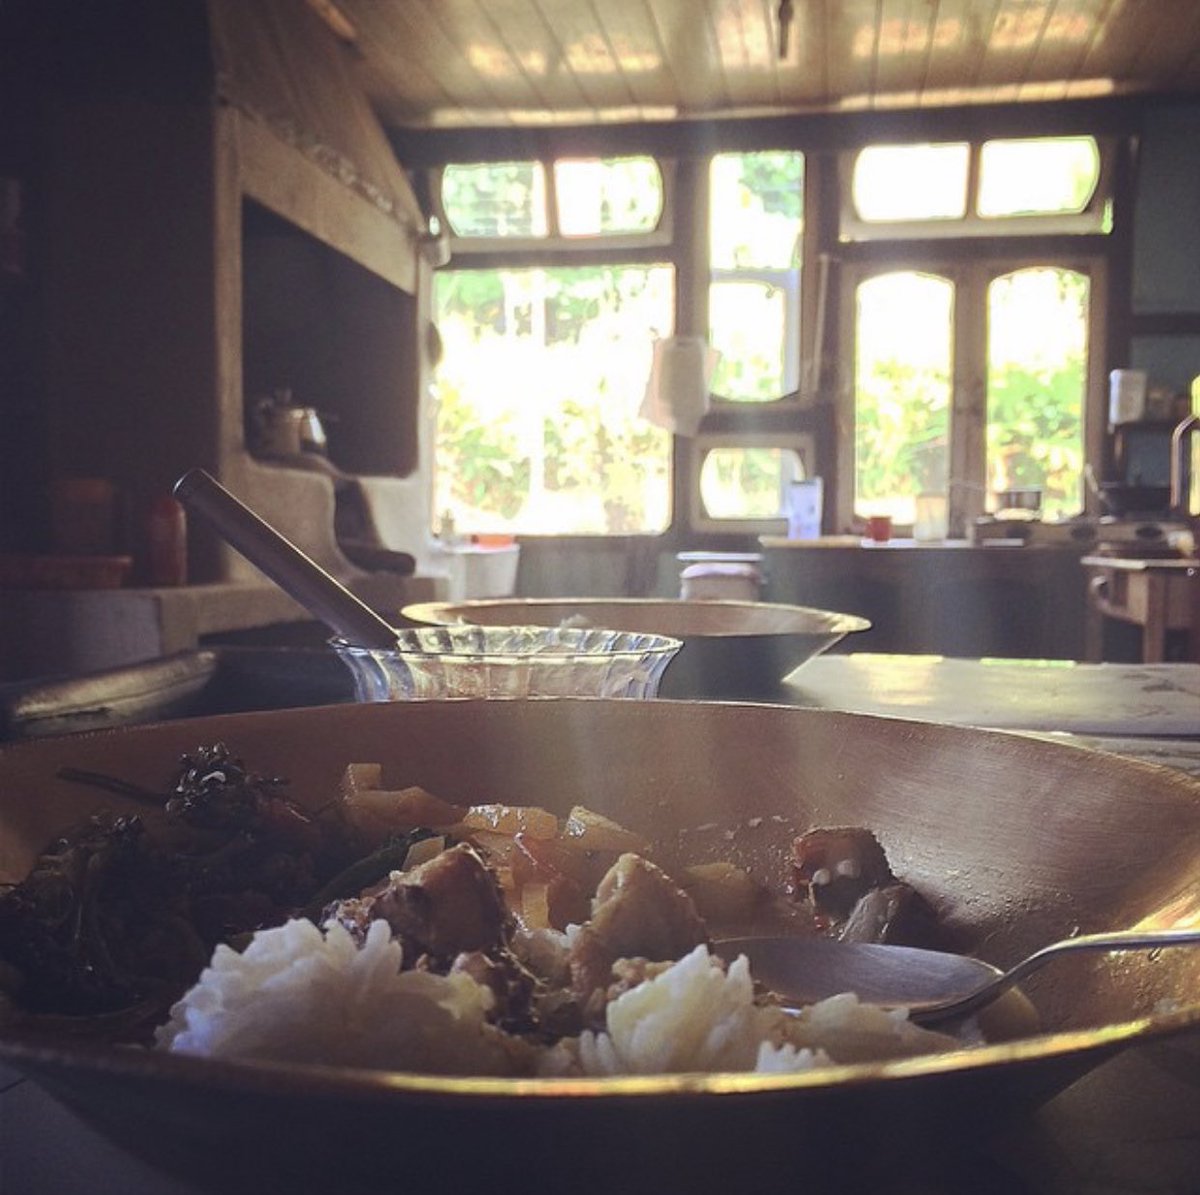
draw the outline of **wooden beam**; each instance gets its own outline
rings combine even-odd
[[[285,142],[262,123],[240,115],[236,123],[240,177],[245,194],[404,291],[415,293],[417,276],[418,230],[411,221],[386,212],[352,190],[294,147]]]

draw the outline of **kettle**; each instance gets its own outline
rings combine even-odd
[[[255,455],[282,458],[296,457],[304,453],[327,456],[327,438],[320,415],[314,408],[294,406],[291,390],[279,389],[255,402],[250,411],[251,448]]]

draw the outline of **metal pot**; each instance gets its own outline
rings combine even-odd
[[[1033,512],[1041,511],[1042,491],[1039,487],[1022,487],[996,491],[994,496],[997,511],[1010,510],[1019,510]]]
[[[280,390],[269,396],[259,399],[253,406],[251,412],[251,428],[252,448],[256,455],[287,458],[307,453],[327,455],[327,438],[320,415],[314,408],[293,406],[290,390]]]

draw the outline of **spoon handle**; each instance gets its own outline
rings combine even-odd
[[[340,583],[249,508],[203,469],[193,468],[176,481],[173,495],[189,510],[204,517],[225,540],[318,619],[350,643],[367,647],[387,649],[396,647],[397,631]]]
[[[920,1024],[929,1024],[967,1015],[981,1008],[1051,960],[1072,953],[1163,949],[1168,947],[1200,944],[1200,928],[1169,930],[1129,930],[1082,935],[1052,944],[1037,951],[968,996],[912,1007],[909,1018]]]

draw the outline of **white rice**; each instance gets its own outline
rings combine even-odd
[[[542,1062],[543,1073],[580,1073],[588,1076],[755,1070],[761,1046],[768,1045],[766,1069],[807,1069],[819,1061],[810,1050],[780,1054],[768,1043],[782,1033],[787,1016],[777,1009],[756,1006],[748,961],[742,956],[725,969],[700,945],[669,968],[618,997],[606,1006],[606,1032],[585,1031],[580,1038],[564,1042]]]
[[[441,976],[400,969],[403,953],[383,920],[372,923],[361,949],[340,924],[322,929],[297,919],[275,929],[259,931],[243,953],[218,946],[211,963],[156,1034],[158,1048],[221,1058],[259,1059],[440,1074],[583,1076],[730,1071],[788,1073],[843,1062],[895,1057],[951,1047],[958,1043],[910,1024],[904,1016],[859,1003],[853,995],[832,997],[794,1017],[775,1007],[756,1004],[748,961],[743,957],[726,967],[703,946],[608,1003],[604,1030],[565,1040],[550,1048],[537,1048],[486,1023],[492,993],[464,973]]]
[[[332,923],[324,932],[306,920],[292,920],[278,928],[258,931],[242,954],[222,944],[194,987],[173,1008],[168,1022],[157,1030],[156,1045],[164,1049],[219,1058],[273,1060],[341,1066],[407,1070],[441,1074],[507,1074],[521,1066],[520,1043],[484,1022],[492,1000],[491,992],[463,973],[444,976],[400,969],[403,952],[384,921],[372,922],[361,949],[343,927]]]

